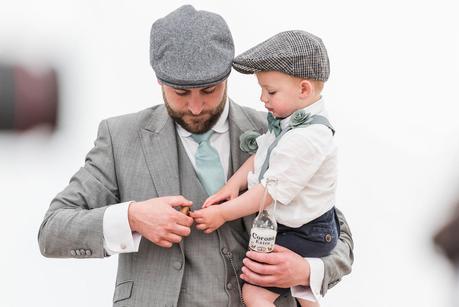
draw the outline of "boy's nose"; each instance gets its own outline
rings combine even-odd
[[[260,100],[266,105],[268,102],[268,100],[266,95],[262,94],[261,93]]]

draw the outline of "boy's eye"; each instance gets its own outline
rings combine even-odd
[[[273,92],[268,92],[269,95],[273,95],[276,94],[276,91],[271,91]]]

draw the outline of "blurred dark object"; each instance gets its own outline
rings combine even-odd
[[[57,123],[58,99],[58,80],[56,72],[52,69],[38,72],[32,71],[19,66],[0,64],[0,130],[23,131],[41,125],[46,125],[55,130]]]
[[[433,239],[435,244],[442,250],[445,255],[454,265],[459,266],[459,206],[457,206],[455,211],[452,216],[451,220],[442,227],[435,235]]]

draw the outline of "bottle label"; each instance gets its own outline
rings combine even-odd
[[[249,243],[249,248],[254,251],[261,252],[265,252],[267,253],[272,251],[274,246],[277,232],[274,230],[266,228],[261,228],[253,227],[251,230],[250,242]]]

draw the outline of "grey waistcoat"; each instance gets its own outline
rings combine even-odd
[[[244,233],[245,230],[241,220],[220,228],[219,230],[210,234],[205,234],[193,226],[191,234],[183,241],[183,248],[186,262],[178,306],[182,307],[187,306],[240,306],[240,298],[239,285],[235,274],[240,275],[240,259],[234,261],[231,256],[230,250],[223,238],[231,234],[231,227],[234,232]],[[181,193],[184,197],[193,201],[193,210],[200,209],[204,200],[208,197],[197,177],[187,154],[180,141],[178,148]],[[244,246],[240,244],[237,250],[242,250]],[[233,173],[230,168],[229,173]]]

